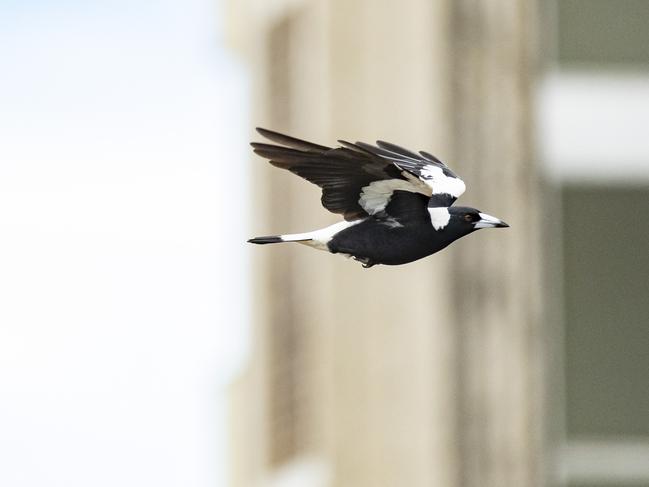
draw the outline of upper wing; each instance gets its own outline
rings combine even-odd
[[[425,209],[427,201],[430,206],[441,206],[442,200],[449,201],[448,190],[457,193],[450,201],[449,206],[460,193],[457,187],[450,188],[447,180],[452,179],[461,183],[463,192],[464,184],[441,163],[432,159],[412,158],[383,148],[360,143],[352,144],[339,140],[343,147],[331,148],[315,144],[264,129],[257,128],[259,133],[277,145],[253,143],[254,152],[270,160],[271,164],[286,169],[322,187],[322,205],[332,212],[342,214],[347,221],[370,215],[385,213],[395,192],[419,193],[422,197],[406,199],[416,212],[421,214],[420,209]],[[392,205],[387,210],[388,214],[398,220],[400,215],[395,215],[393,209],[400,213],[403,205]],[[444,173],[444,167],[449,173]]]
[[[465,184],[447,165],[436,157],[424,151],[420,151],[418,154],[397,145],[383,141],[377,141],[376,146],[360,142],[354,144],[372,153],[391,161],[399,167],[404,169],[413,174],[430,188],[430,196],[429,207],[447,207],[452,205],[458,197],[462,195],[466,189]]]

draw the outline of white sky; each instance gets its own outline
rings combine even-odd
[[[212,486],[225,484],[225,386],[243,359],[247,331],[245,242],[247,134],[246,73],[219,44],[217,0],[153,1],[4,1],[0,2],[0,480],[1,486]]]

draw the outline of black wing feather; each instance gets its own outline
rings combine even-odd
[[[457,175],[442,161],[435,156],[422,150],[419,155],[407,149],[391,143],[378,140],[375,146],[357,141],[356,145],[378,156],[391,159],[397,166],[415,175],[423,181],[431,179],[425,172],[428,168],[435,167],[439,168],[446,177],[459,179]],[[431,195],[428,206],[433,207],[447,207],[452,205],[458,197],[453,195],[444,193],[438,194],[436,193]]]
[[[317,185],[322,188],[322,204],[327,210],[343,215],[346,220],[354,220],[371,214],[394,219],[399,222],[420,221],[429,218],[426,206],[450,206],[456,198],[447,194],[435,194],[430,184],[432,166],[441,169],[446,176],[457,178],[442,161],[423,151],[418,154],[402,147],[383,141],[377,141],[377,146],[361,142],[352,143],[340,140],[341,147],[331,148],[258,127],[258,133],[278,145],[263,143],[252,143],[255,153],[270,160],[271,164],[290,171]],[[383,186],[369,186],[376,181],[394,181]]]
[[[281,145],[305,151],[311,151],[320,152],[329,150],[330,148],[299,139],[273,131],[259,127],[257,127],[256,131],[265,138]]]
[[[432,162],[434,162],[441,165],[446,167],[446,164],[444,163],[439,159],[435,156],[425,151],[419,151],[422,157]]]
[[[272,165],[288,170],[321,187],[323,191],[321,200],[324,207],[330,211],[343,215],[346,220],[354,220],[368,215],[367,211],[360,205],[359,200],[362,189],[374,181],[386,179],[404,179],[399,169],[388,160],[378,157],[370,152],[349,148],[331,148],[315,144],[264,129],[258,129],[258,132],[274,142],[284,144],[290,147],[255,142],[251,144],[255,153],[270,160]]]
[[[378,147],[391,152],[398,156],[399,156],[415,160],[416,161],[421,160],[421,157],[415,153],[398,145],[383,141],[379,140],[376,143]]]

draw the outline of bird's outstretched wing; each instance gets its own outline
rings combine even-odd
[[[446,165],[430,154],[422,152],[418,155],[395,145],[380,141],[374,146],[360,142],[354,143],[340,141],[341,147],[330,148],[264,129],[258,128],[260,134],[277,145],[252,142],[254,152],[270,160],[271,164],[289,170],[322,188],[322,203],[325,208],[334,213],[342,214],[346,220],[353,220],[371,215],[387,215],[399,221],[412,219],[416,213],[420,218],[427,218],[426,206],[450,206],[464,191],[464,184]],[[403,192],[412,193],[416,195],[399,197],[400,202],[408,202],[404,205],[392,200],[394,195]]]
[[[394,144],[378,140],[375,146],[361,142],[350,144],[340,141],[348,146],[353,145],[364,149],[378,156],[389,160],[394,164],[414,175],[429,188],[430,201],[428,203],[428,207],[449,207],[465,192],[465,183],[442,161],[430,153],[423,151],[416,153]]]

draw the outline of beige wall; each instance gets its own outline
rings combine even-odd
[[[458,169],[470,187],[462,201],[507,219],[512,231],[482,232],[429,259],[401,267],[378,266],[367,270],[349,260],[293,245],[254,248],[254,339],[251,364],[232,388],[233,486],[289,485],[291,475],[298,477],[297,485],[360,486],[532,486],[541,483],[543,376],[538,243],[535,162],[530,140],[530,86],[534,63],[534,14],[524,1],[431,1],[380,2],[365,0],[305,0],[288,2],[232,1],[229,27],[232,42],[246,58],[253,72],[253,120],[260,125],[332,145],[336,138],[371,141],[381,138],[437,154]],[[316,228],[338,220],[319,205],[319,189],[256,158],[253,163],[256,191],[254,233],[285,233]]]

